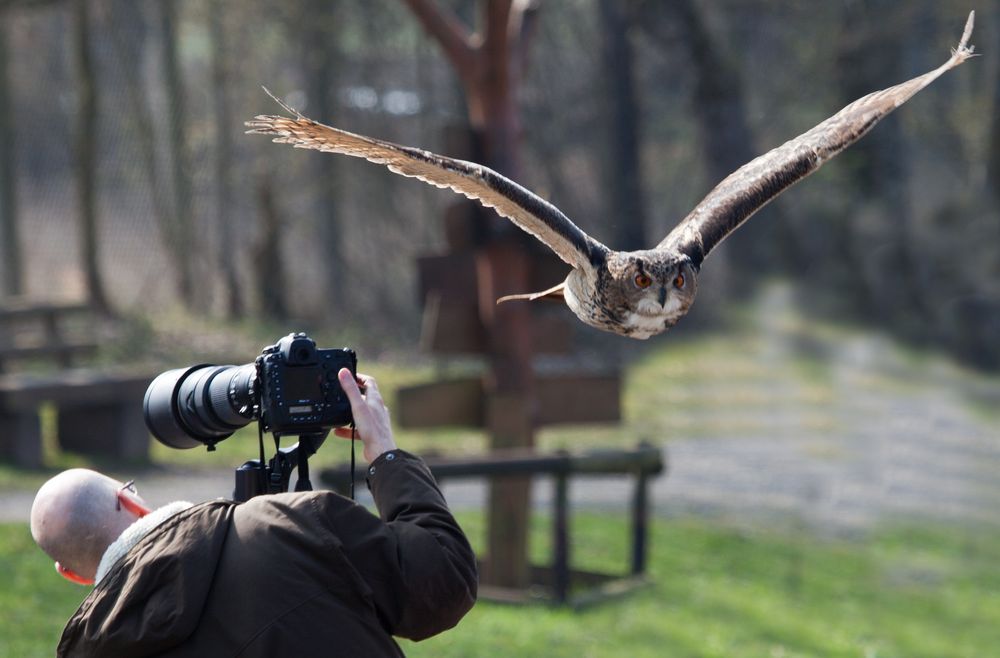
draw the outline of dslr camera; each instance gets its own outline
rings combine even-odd
[[[304,333],[293,333],[282,338],[274,345],[264,348],[254,362],[240,366],[203,364],[164,372],[153,380],[144,397],[144,416],[150,432],[166,446],[183,449],[205,445],[210,449],[253,420],[259,420],[262,430],[276,435],[325,435],[331,428],[350,424],[353,420],[350,405],[337,379],[337,373],[344,366],[356,375],[357,359],[352,349],[318,349],[314,340]]]

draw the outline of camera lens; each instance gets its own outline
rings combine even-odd
[[[156,438],[169,447],[184,449],[216,443],[229,437],[233,432],[249,423],[254,417],[254,389],[256,381],[256,367],[252,364],[240,366],[218,366],[203,364],[184,369],[170,370],[159,375],[148,387],[144,400],[144,414],[147,427]]]

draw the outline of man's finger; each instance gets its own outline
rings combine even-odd
[[[378,388],[377,383],[373,377],[358,372],[356,376],[356,381],[358,384],[360,389],[367,397],[369,393],[373,392],[377,395],[380,395]]]
[[[384,405],[383,398],[382,400],[381,394],[377,387],[373,386],[368,386],[370,387],[366,387],[365,397],[369,404]]]
[[[360,390],[354,376],[348,368],[341,368],[338,374],[339,383],[350,401],[353,410],[358,410],[364,403]]]

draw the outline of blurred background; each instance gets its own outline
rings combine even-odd
[[[1,88],[4,293],[92,299],[120,311],[152,317],[176,308],[215,319],[292,316],[412,342],[420,326],[413,257],[444,245],[441,213],[454,197],[363,163],[297,152],[242,133],[244,119],[281,110],[261,89],[262,84],[308,116],[346,129],[439,152],[448,151],[447,133],[470,125],[465,90],[453,67],[404,2],[142,2],[4,2]],[[927,71],[942,62],[960,34],[968,6],[950,2],[580,2],[533,4],[531,23],[512,56],[523,57],[516,87],[518,180],[552,201],[586,231],[617,249],[656,243],[722,178],[749,159],[806,130],[856,97]],[[915,342],[951,351],[981,367],[1000,366],[1000,227],[995,190],[1000,168],[996,105],[996,19],[989,7],[981,7],[974,40],[984,56],[944,78],[818,175],[760,212],[705,269],[725,284],[704,285],[703,314],[771,276],[784,276],[809,289],[814,305],[838,318],[852,317]],[[441,2],[470,27],[479,22],[479,2]]]
[[[816,174],[763,209],[706,261],[694,310],[676,329],[642,344],[573,324],[577,363],[611,365],[622,371],[622,422],[610,427],[545,429],[537,440],[543,449],[633,444],[641,439],[666,446],[671,468],[657,483],[649,591],[584,618],[477,606],[469,631],[405,649],[417,655],[622,655],[762,655],[981,655],[997,643],[1000,500],[1000,374],[1000,2],[845,0],[819,3],[788,0],[583,0],[516,2],[477,0],[0,0],[0,304],[12,299],[78,301],[100,310],[112,328],[96,362],[171,368],[201,361],[243,363],[292,328],[308,330],[324,346],[353,345],[364,369],[395,387],[478,365],[420,351],[423,306],[416,259],[477,241],[444,219],[456,196],[352,159],[296,150],[244,133],[244,120],[281,111],[262,86],[308,117],[351,131],[489,164],[554,203],[584,230],[614,249],[656,245],[718,181],[747,161],[808,129],[856,98],[936,68],[956,45],[969,10],[976,9],[976,58],[935,82]],[[4,497],[21,505],[5,516],[2,560],[21,576],[8,595],[36,600],[21,613],[49,647],[82,593],[51,579],[25,531],[23,502],[53,469],[94,462],[60,453],[49,439],[43,470],[0,469]],[[581,559],[605,565],[626,495],[610,485],[575,487]],[[403,431],[401,441],[420,449],[476,452],[488,444],[481,431]],[[206,457],[154,447],[152,469],[206,469]],[[255,452],[250,437],[215,460],[200,480],[216,478]],[[499,54],[479,46],[506,11],[515,16]],[[470,528],[482,526],[476,490],[459,489]],[[27,639],[10,641],[7,655],[47,655]],[[47,620],[44,597],[61,597],[67,614]],[[948,631],[956,625],[971,630],[962,641]]]

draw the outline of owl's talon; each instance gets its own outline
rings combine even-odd
[[[534,301],[542,298],[560,301],[565,301],[564,292],[565,282],[564,282],[544,291],[532,293],[509,295],[499,298],[496,303],[498,304],[509,301],[522,300]]]

